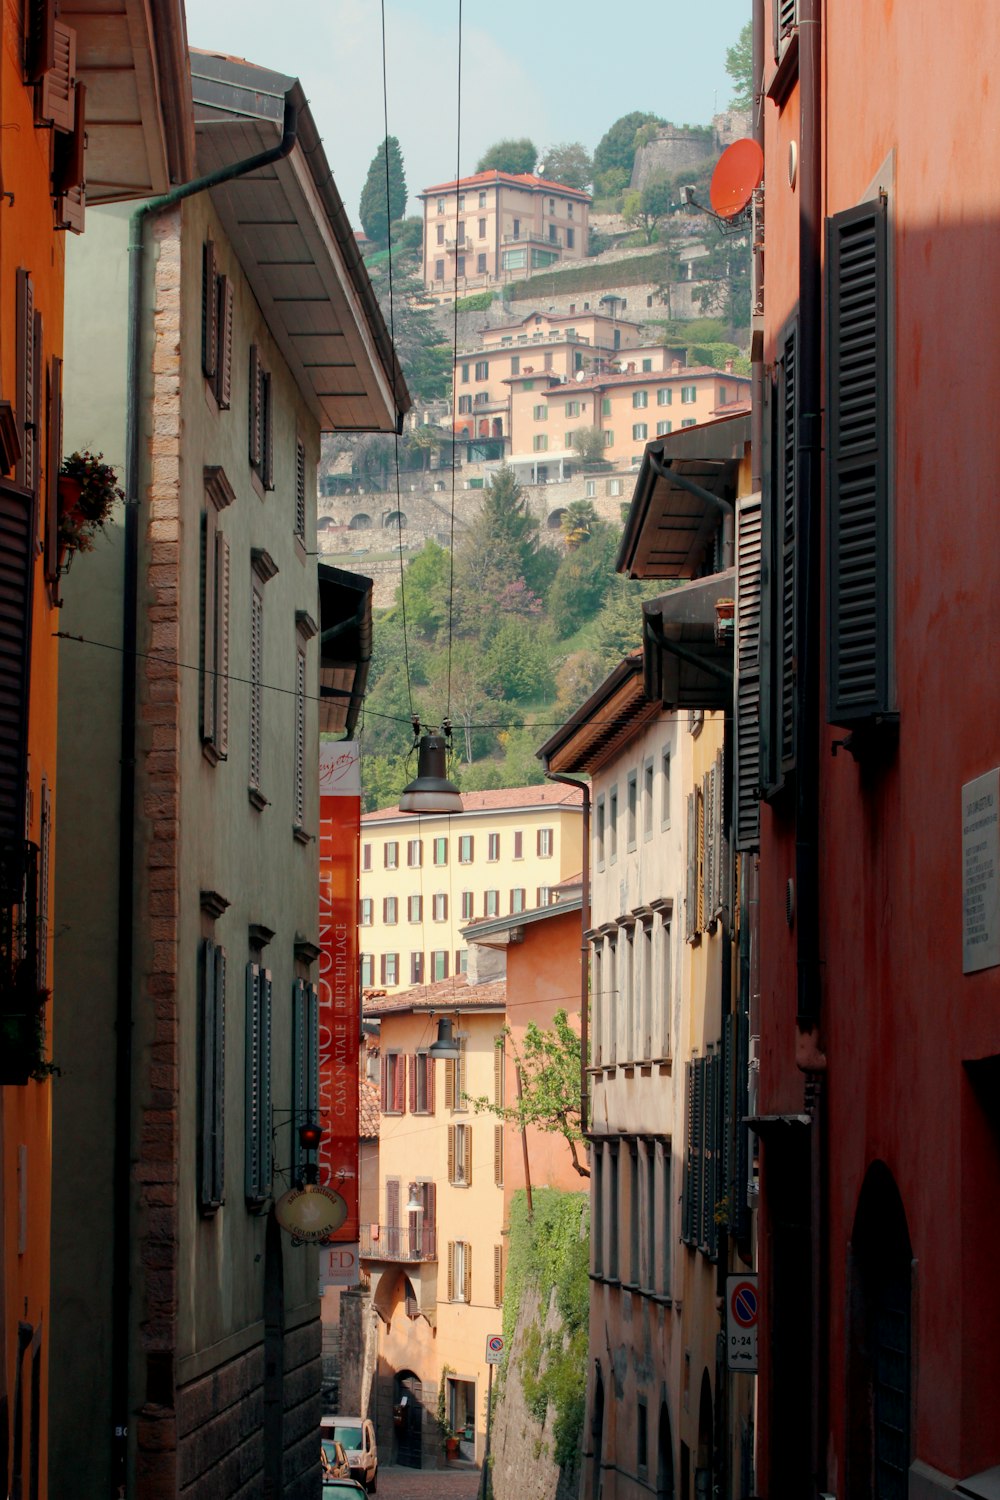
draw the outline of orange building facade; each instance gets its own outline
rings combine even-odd
[[[57,709],[60,579],[72,557],[60,540],[58,475],[62,457],[62,381],[65,233],[83,231],[89,177],[92,201],[110,202],[164,188],[190,168],[178,61],[185,49],[182,6],[165,6],[157,17],[134,25],[122,0],[98,17],[69,0],[0,9],[0,97],[3,101],[0,159],[0,1471],[6,1493],[47,1494],[47,1440],[52,1060],[59,1061],[58,925],[53,908],[57,806]],[[112,87],[118,107],[107,121],[106,91]],[[107,81],[112,54],[117,77]]]

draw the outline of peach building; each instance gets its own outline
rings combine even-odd
[[[511,174],[492,170],[426,188],[418,197],[423,201],[424,217],[423,277],[427,291],[444,295],[526,278],[557,263],[583,259],[587,255],[590,196],[584,192],[529,174]]]
[[[494,918],[546,905],[553,899],[556,887],[581,868],[582,810],[581,797],[565,786],[547,785],[463,793],[463,814],[412,816],[393,807],[363,815],[360,921],[361,977],[363,988],[379,987],[391,993],[411,985],[443,980],[466,972],[467,950],[461,929],[478,918]]]

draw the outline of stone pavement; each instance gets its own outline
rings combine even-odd
[[[441,1469],[428,1468],[418,1469],[401,1466],[379,1464],[377,1500],[475,1500],[478,1491],[480,1475],[478,1469],[464,1466]]]

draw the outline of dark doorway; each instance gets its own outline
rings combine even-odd
[[[766,1197],[771,1228],[767,1304],[771,1310],[770,1338],[761,1346],[762,1359],[768,1364],[770,1393],[767,1410],[770,1473],[769,1492],[772,1497],[794,1497],[811,1492],[810,1429],[810,1392],[811,1348],[810,1325],[810,1174],[809,1127],[784,1123],[762,1141],[762,1190]]]
[[[850,1430],[849,1469],[850,1492],[864,1500],[906,1500],[910,1460],[912,1251],[904,1208],[892,1174],[883,1162],[875,1162],[869,1167],[859,1198],[850,1247],[850,1337],[848,1360]]]
[[[671,1429],[668,1409],[665,1402],[661,1402],[658,1432],[656,1494],[661,1497],[672,1497],[674,1493],[674,1481],[673,1458]]]
[[[263,1421],[264,1456],[264,1500],[276,1500],[284,1491],[284,1448],[283,1427],[284,1405],[284,1298],[281,1232],[272,1207],[268,1214],[265,1237],[264,1282],[264,1398]]]
[[[414,1468],[422,1467],[422,1427],[423,1423],[422,1382],[412,1371],[404,1371],[397,1376],[394,1409],[397,1462],[401,1465]]]
[[[713,1406],[711,1383],[707,1368],[703,1373],[700,1389],[698,1443],[695,1472],[695,1492],[696,1500],[713,1496],[713,1461],[714,1439]]]
[[[593,1456],[592,1461],[591,1500],[601,1500],[602,1486],[602,1458],[605,1396],[602,1372],[598,1363],[595,1373],[593,1407],[591,1423],[592,1449]]]

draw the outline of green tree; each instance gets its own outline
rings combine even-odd
[[[639,586],[616,577],[595,620],[593,630],[593,646],[603,671],[610,672],[623,658],[642,644],[642,601],[644,597],[653,597],[663,585]]]
[[[538,150],[529,138],[512,139],[506,138],[495,143],[483,154],[476,167],[477,172],[495,170],[516,175],[533,173],[538,159]]]
[[[595,508],[591,501],[584,499],[570,502],[563,515],[560,525],[561,532],[568,549],[572,550],[588,543],[599,525],[599,519]]]
[[[402,583],[396,592],[397,606],[405,600],[406,628],[429,641],[434,641],[447,622],[451,562],[449,553],[430,538],[407,565]]]
[[[589,189],[593,180],[593,159],[580,141],[551,145],[545,153],[544,162],[539,165],[539,173],[548,180],[585,191]]]
[[[574,430],[571,441],[572,447],[585,465],[599,464],[604,462],[604,439],[602,431],[594,426],[585,426]]]
[[[424,299],[423,283],[411,272],[395,267],[390,280],[388,263],[369,267],[369,275],[387,326],[391,332],[394,344],[411,396],[422,403],[440,400],[450,393],[452,366],[451,349],[433,320],[429,305]]]
[[[593,163],[595,173],[605,173],[616,168],[630,177],[634,163],[636,147],[635,142],[636,133],[645,125],[651,123],[662,126],[665,122],[658,116],[649,112],[633,111],[615,121],[604,134],[594,152]]]
[[[370,164],[360,200],[359,214],[363,230],[369,238],[380,243],[386,243],[390,224],[402,218],[405,212],[407,193],[403,161],[398,139],[392,135],[383,140]]]
[[[567,1012],[561,1009],[554,1014],[551,1028],[542,1030],[534,1021],[528,1023],[520,1045],[516,1044],[511,1030],[508,1026],[497,1040],[498,1047],[510,1044],[521,1080],[521,1096],[514,1106],[500,1106],[487,1097],[475,1097],[470,1101],[477,1112],[490,1113],[523,1129],[529,1126],[564,1137],[568,1144],[574,1168],[582,1177],[590,1177],[589,1169],[580,1159],[577,1147],[583,1139],[581,1124],[581,1040],[569,1021]]]
[[[499,614],[497,602],[508,586],[523,581],[531,588],[539,572],[547,563],[539,557],[539,526],[528,510],[527,501],[512,469],[505,466],[497,471],[491,485],[483,491],[482,505],[470,523],[456,551],[456,607],[464,630],[477,634]]]
[[[567,638],[596,617],[615,581],[614,563],[619,543],[619,530],[597,520],[585,540],[569,549],[562,559],[549,592],[549,615],[560,637]]]
[[[643,189],[626,192],[623,203],[623,215],[628,226],[643,231],[646,243],[650,244],[657,238],[660,225],[672,212],[676,202],[671,185],[666,180],[658,179],[646,184]]]
[[[555,687],[552,674],[549,632],[539,628],[538,624],[515,616],[507,616],[498,625],[484,654],[483,667],[483,683],[491,697],[516,702],[550,698],[554,693]]]
[[[725,69],[733,84],[733,92],[730,102],[732,109],[751,110],[753,103],[752,51],[752,24],[748,20],[741,31],[735,44],[727,49],[726,54]]]
[[[719,316],[724,320],[727,330],[735,341],[746,345],[750,322],[751,275],[751,249],[748,235],[724,236],[706,236],[708,255],[695,262],[695,274],[698,284],[692,287],[692,300],[697,303],[703,314]]]

